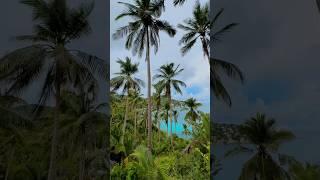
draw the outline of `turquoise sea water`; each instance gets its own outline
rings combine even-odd
[[[183,131],[184,131],[183,124],[185,123],[184,119],[185,115],[185,112],[181,112],[178,117],[178,119],[177,123],[174,123],[173,121],[172,131],[174,135],[175,133],[178,137],[185,138],[190,138],[184,134]],[[167,123],[166,125],[165,120],[164,120],[162,121],[161,121],[160,125],[160,129],[165,132],[167,132]],[[170,118],[169,121],[169,125],[168,123],[169,132],[169,134],[171,129]],[[191,130],[191,127],[189,127],[189,130]]]

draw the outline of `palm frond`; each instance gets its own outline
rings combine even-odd
[[[221,70],[229,77],[234,79],[239,80],[243,83],[244,81],[244,76],[241,70],[235,65],[231,63],[221,60],[214,58],[210,58],[211,63],[214,69],[214,71]]]
[[[173,4],[175,5],[173,6],[182,5],[187,1],[185,0],[174,0]]]
[[[216,41],[220,41],[220,39],[224,34],[229,32],[235,27],[239,24],[235,23],[232,23],[230,24],[229,24],[225,26],[216,32],[213,33],[210,38],[211,40],[211,41],[215,42]]]
[[[316,0],[316,3],[319,11],[320,13],[320,0]]]
[[[214,96],[218,99],[222,99],[225,103],[226,101],[227,105],[231,106],[232,104],[231,98],[228,92],[222,83],[220,78],[216,75],[212,75],[213,73],[211,70],[211,77],[210,75],[211,81],[211,86]]]

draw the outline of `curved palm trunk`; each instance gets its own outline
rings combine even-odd
[[[56,112],[53,124],[53,131],[51,145],[50,163],[49,168],[48,176],[48,180],[55,180],[56,178],[56,170],[57,152],[57,146],[58,142],[57,135],[58,122],[60,105],[60,85],[58,82],[56,85],[56,97],[55,95],[56,103]]]
[[[148,83],[148,106],[147,113],[148,131],[148,148],[151,153],[152,147],[152,128],[151,111],[152,106],[151,93],[151,70],[150,53],[150,47],[149,32],[149,28],[147,28],[147,44],[146,57],[147,65]]]

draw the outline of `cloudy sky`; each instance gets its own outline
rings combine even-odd
[[[214,56],[227,60],[236,64],[242,69],[246,77],[246,83],[242,86],[231,81],[226,81],[226,85],[229,90],[233,100],[233,108],[226,108],[221,102],[215,102],[216,120],[220,122],[235,123],[241,123],[246,119],[258,112],[263,112],[270,117],[274,117],[280,127],[291,129],[297,137],[296,140],[284,146],[281,151],[294,156],[301,160],[305,160],[319,163],[320,161],[318,137],[320,137],[320,84],[319,80],[320,74],[320,63],[319,59],[320,41],[320,15],[316,7],[315,0],[285,0],[281,1],[275,0],[264,1],[248,0],[231,0],[227,1],[215,0],[212,7],[215,12],[221,8],[225,8],[224,16],[220,20],[221,24],[225,23],[236,22],[241,24],[225,37],[221,43],[215,45]],[[229,163],[236,162],[233,158]]]
[[[180,65],[184,70],[178,78],[182,80],[187,84],[187,88],[183,90],[183,96],[174,92],[174,99],[184,100],[191,97],[195,98],[203,104],[202,110],[209,112],[210,95],[208,62],[204,57],[200,46],[200,42],[196,44],[194,48],[186,55],[182,58],[180,51],[181,46],[178,43],[184,32],[177,28],[177,33],[175,37],[171,39],[166,33],[160,33],[161,41],[159,50],[157,54],[152,53],[151,56],[152,70],[153,76],[159,67],[164,64],[173,62]],[[111,49],[110,58],[111,76],[112,78],[114,73],[119,71],[119,66],[116,62],[118,58],[124,59],[126,56],[131,57],[134,62],[139,62],[139,71],[138,77],[146,82],[147,80],[147,70],[144,55],[141,59],[137,56],[133,56],[131,50],[126,50],[124,46],[125,42],[125,38],[120,40],[113,40],[111,37],[117,28],[127,24],[131,20],[128,18],[117,21],[114,21],[115,17],[124,10],[122,5],[118,4],[118,0],[110,0],[110,29]],[[166,1],[166,10],[161,17],[161,19],[169,21],[170,24],[175,27],[185,19],[191,17],[195,1],[187,1],[183,7],[174,7],[171,1]],[[146,88],[141,92],[145,95],[147,95]],[[199,2],[204,4],[207,0],[202,0]]]

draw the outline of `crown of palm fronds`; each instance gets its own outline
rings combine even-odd
[[[178,92],[180,94],[182,94],[182,91],[180,87],[186,87],[186,84],[182,81],[174,78],[177,76],[185,69],[179,69],[179,65],[178,65],[175,67],[174,63],[170,63],[168,64],[162,65],[158,70],[159,74],[156,74],[153,78],[155,79],[159,79],[156,86],[155,86],[159,92],[165,91],[165,94],[168,95],[168,93],[171,93],[171,86],[172,86],[174,90]]]
[[[162,31],[166,33],[171,37],[175,35],[176,31],[167,21],[161,20],[159,18],[164,10],[164,0],[134,0],[133,4],[125,2],[118,2],[126,7],[126,8],[123,12],[116,17],[116,21],[124,17],[130,17],[134,20],[127,25],[119,28],[113,35],[113,39],[118,39],[123,37],[127,35],[125,46],[128,50],[132,48],[133,54],[139,53],[140,58],[144,51],[148,42],[146,37],[149,36],[150,45],[154,47],[155,52],[157,52],[160,43],[159,32]]]
[[[118,59],[117,63],[120,64],[120,72],[116,73],[115,72],[116,77],[112,78],[110,82],[112,91],[116,91],[122,88],[122,94],[127,93],[132,89],[136,91],[140,91],[141,86],[144,86],[144,82],[140,79],[136,77],[133,76],[137,73],[138,73],[138,68],[139,64],[137,63],[132,63],[131,59],[128,57],[127,56],[125,60]]]

